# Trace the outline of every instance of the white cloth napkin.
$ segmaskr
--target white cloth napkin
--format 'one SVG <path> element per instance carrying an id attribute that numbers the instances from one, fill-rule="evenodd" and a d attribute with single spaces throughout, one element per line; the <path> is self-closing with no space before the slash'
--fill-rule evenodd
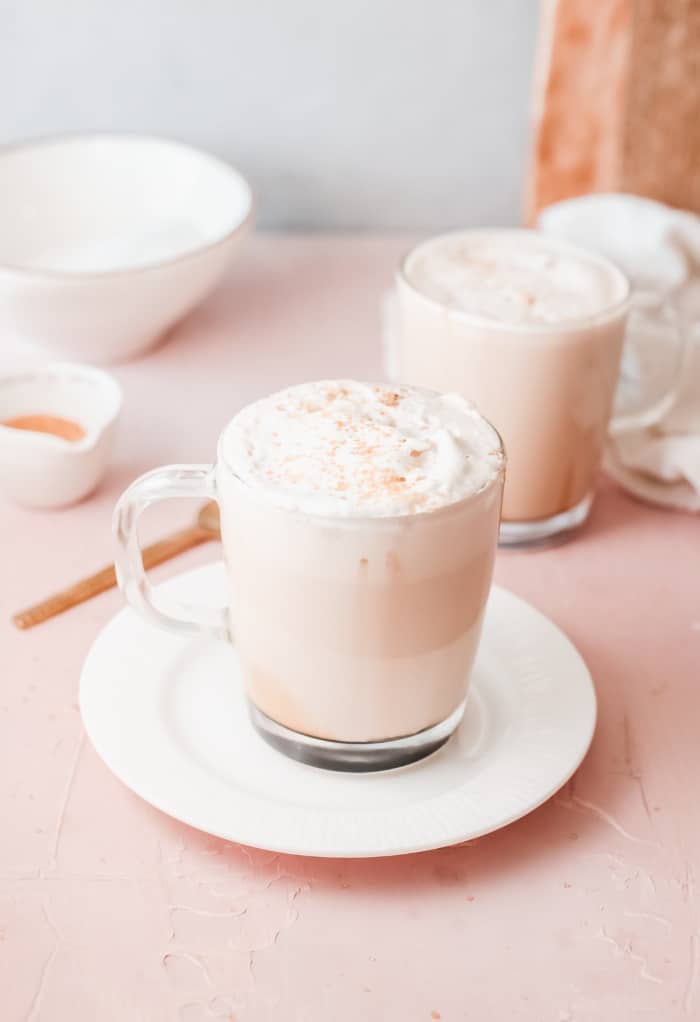
<path id="1" fill-rule="evenodd" d="M 672 295 L 689 336 L 683 371 L 670 407 L 650 425 L 609 435 L 603 466 L 622 486 L 639 497 L 658 504 L 700 512 L 700 323 L 700 217 L 644 198 L 622 194 L 598 194 L 564 201 L 551 206 L 540 213 L 538 227 L 545 233 L 583 245 L 610 258 L 624 270 L 637 290 Z M 641 392 L 655 393 L 658 389 L 661 360 L 652 353 L 639 363 Z M 664 343 L 657 335 L 656 345 Z"/>

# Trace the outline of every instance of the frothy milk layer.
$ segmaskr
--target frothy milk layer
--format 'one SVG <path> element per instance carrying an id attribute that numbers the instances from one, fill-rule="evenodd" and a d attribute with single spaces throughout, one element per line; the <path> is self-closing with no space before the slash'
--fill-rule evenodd
<path id="1" fill-rule="evenodd" d="M 524 231 L 494 231 L 447 235 L 436 238 L 414 250 L 405 266 L 405 275 L 412 284 L 425 295 L 458 310 L 498 324 L 520 324 L 531 325 L 556 324 L 597 315 L 623 300 L 627 292 L 625 277 L 611 265 L 532 232 Z"/>
<path id="2" fill-rule="evenodd" d="M 307 383 L 278 392 L 243 409 L 230 424 L 223 437 L 223 458 L 244 483 L 262 492 L 280 506 L 320 514 L 392 516 L 435 510 L 483 490 L 503 468 L 503 455 L 497 433 L 465 398 L 456 394 L 441 395 L 419 388 L 342 380 Z"/>

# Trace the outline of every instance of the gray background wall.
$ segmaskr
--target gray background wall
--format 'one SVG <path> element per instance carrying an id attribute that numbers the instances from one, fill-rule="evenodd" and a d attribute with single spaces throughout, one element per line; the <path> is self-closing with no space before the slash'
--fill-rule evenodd
<path id="1" fill-rule="evenodd" d="M 0 141 L 73 130 L 134 130 L 172 135 L 211 150 L 237 164 L 261 193 L 261 224 L 281 228 L 434 228 L 474 224 L 507 224 L 519 220 L 528 131 L 528 109 L 538 5 L 534 0 L 9 0 L 0 0 Z"/>

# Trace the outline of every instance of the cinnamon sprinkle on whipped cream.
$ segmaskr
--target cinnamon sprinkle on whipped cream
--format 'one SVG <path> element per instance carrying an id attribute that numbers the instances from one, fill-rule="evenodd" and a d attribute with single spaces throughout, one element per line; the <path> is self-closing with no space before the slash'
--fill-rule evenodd
<path id="1" fill-rule="evenodd" d="M 458 394 L 442 395 L 416 387 L 326 380 L 294 386 L 247 406 L 231 421 L 222 438 L 222 457 L 241 480 L 283 507 L 321 514 L 394 516 L 434 510 L 461 500 L 484 489 L 503 468 L 504 459 L 498 435 L 469 402 Z"/>

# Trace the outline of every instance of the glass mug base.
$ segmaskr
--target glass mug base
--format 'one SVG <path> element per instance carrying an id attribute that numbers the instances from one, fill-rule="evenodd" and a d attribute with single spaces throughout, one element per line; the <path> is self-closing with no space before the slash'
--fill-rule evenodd
<path id="1" fill-rule="evenodd" d="M 593 500 L 593 493 L 591 492 L 572 508 L 547 518 L 521 522 L 515 521 L 502 521 L 499 530 L 499 546 L 525 546 L 552 541 L 557 539 L 564 540 L 584 523 L 588 516 Z"/>
<path id="2" fill-rule="evenodd" d="M 446 719 L 428 728 L 414 734 L 385 741 L 369 742 L 346 742 L 322 739 L 300 733 L 287 728 L 268 717 L 249 701 L 248 705 L 252 723 L 259 734 L 267 743 L 290 758 L 311 766 L 332 770 L 351 772 L 367 772 L 388 770 L 404 766 L 422 759 L 434 752 L 444 745 L 459 725 L 464 712 L 465 701 Z"/>

